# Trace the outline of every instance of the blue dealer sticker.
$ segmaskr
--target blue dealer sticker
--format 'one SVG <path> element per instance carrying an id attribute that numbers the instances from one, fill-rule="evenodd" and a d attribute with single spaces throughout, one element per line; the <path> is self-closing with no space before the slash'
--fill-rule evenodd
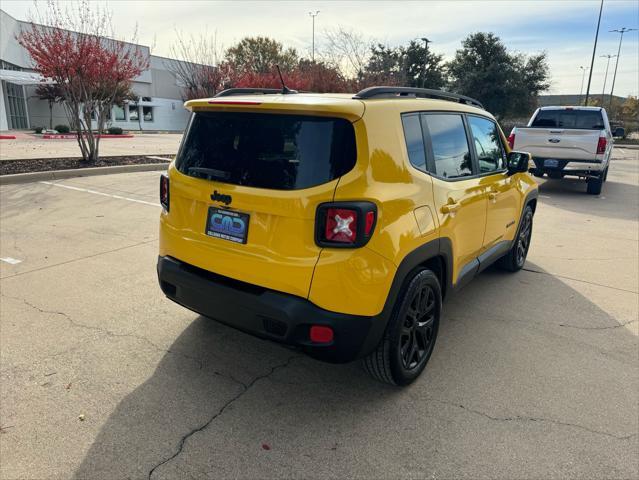
<path id="1" fill-rule="evenodd" d="M 239 243 L 245 244 L 247 240 L 248 227 L 250 218 L 248 214 L 226 210 L 215 207 L 209 207 L 207 218 L 206 230 L 205 233 L 210 236 Z"/>

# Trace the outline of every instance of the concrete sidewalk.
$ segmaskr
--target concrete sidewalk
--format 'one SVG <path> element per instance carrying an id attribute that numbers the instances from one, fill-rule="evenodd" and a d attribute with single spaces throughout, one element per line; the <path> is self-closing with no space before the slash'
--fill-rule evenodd
<path id="1" fill-rule="evenodd" d="M 80 158 L 81 154 L 76 139 L 43 139 L 29 133 L 12 131 L 11 135 L 16 135 L 16 140 L 0 140 L 0 160 L 40 158 Z M 163 133 L 161 134 L 136 134 L 134 138 L 104 138 L 100 140 L 100 156 L 145 155 L 176 155 L 182 137 L 182 133 Z"/>

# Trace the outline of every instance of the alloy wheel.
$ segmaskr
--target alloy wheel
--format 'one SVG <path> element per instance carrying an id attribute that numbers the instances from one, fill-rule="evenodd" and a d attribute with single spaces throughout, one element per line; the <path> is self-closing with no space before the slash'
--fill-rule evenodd
<path id="1" fill-rule="evenodd" d="M 433 345 L 435 336 L 434 332 L 435 320 L 435 316 L 437 313 L 437 299 L 434 291 L 429 285 L 423 284 L 414 292 L 403 320 L 399 341 L 400 353 L 403 368 L 407 370 L 412 370 L 419 366 L 424 359 L 428 356 Z"/>

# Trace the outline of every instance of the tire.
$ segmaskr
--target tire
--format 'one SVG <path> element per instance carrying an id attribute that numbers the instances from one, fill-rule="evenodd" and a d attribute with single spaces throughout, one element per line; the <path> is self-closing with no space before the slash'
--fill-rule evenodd
<path id="1" fill-rule="evenodd" d="M 531 205 L 526 205 L 513 245 L 506 255 L 499 259 L 498 264 L 500 267 L 508 271 L 515 272 L 521 270 L 524 265 L 530 245 L 532 235 L 533 223 L 533 211 Z"/>
<path id="2" fill-rule="evenodd" d="M 562 172 L 558 171 L 552 171 L 547 173 L 550 179 L 562 179 L 564 175 L 563 174 Z"/>
<path id="3" fill-rule="evenodd" d="M 603 182 L 606 182 L 607 180 L 608 171 L 609 167 L 607 167 L 604 172 L 603 178 Z"/>
<path id="4" fill-rule="evenodd" d="M 544 176 L 544 175 L 543 171 L 540 171 L 534 170 L 533 173 L 534 176 L 538 178 L 543 178 Z"/>
<path id="5" fill-rule="evenodd" d="M 411 278 L 401 291 L 383 337 L 376 349 L 363 360 L 364 367 L 372 377 L 381 382 L 402 386 L 412 383 L 423 371 L 433 351 L 438 331 L 442 302 L 440 283 L 436 275 L 429 269 L 420 269 Z"/>
<path id="6" fill-rule="evenodd" d="M 591 178 L 587 180 L 587 193 L 593 195 L 599 195 L 602 190 L 604 179 L 604 174 L 602 173 L 601 175 L 595 178 Z"/>

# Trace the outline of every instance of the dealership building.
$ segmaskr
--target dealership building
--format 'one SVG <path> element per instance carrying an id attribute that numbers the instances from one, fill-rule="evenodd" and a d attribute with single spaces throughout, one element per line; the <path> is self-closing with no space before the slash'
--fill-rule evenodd
<path id="1" fill-rule="evenodd" d="M 49 106 L 47 101 L 39 99 L 34 95 L 37 84 L 43 81 L 42 77 L 33 71 L 32 62 L 28 53 L 16 40 L 17 35 L 24 29 L 30 29 L 30 23 L 17 20 L 0 9 L 0 130 L 32 129 L 36 127 L 49 127 Z M 176 61 L 162 57 L 151 55 L 148 47 L 139 45 L 140 50 L 149 57 L 149 68 L 143 72 L 133 81 L 132 90 L 138 97 L 138 101 L 112 107 L 109 124 L 128 130 L 166 131 L 182 131 L 185 127 L 190 113 L 183 107 L 182 90 L 178 80 L 168 67 L 169 63 Z M 53 108 L 53 125 L 69 123 L 62 105 L 55 104 Z"/>

